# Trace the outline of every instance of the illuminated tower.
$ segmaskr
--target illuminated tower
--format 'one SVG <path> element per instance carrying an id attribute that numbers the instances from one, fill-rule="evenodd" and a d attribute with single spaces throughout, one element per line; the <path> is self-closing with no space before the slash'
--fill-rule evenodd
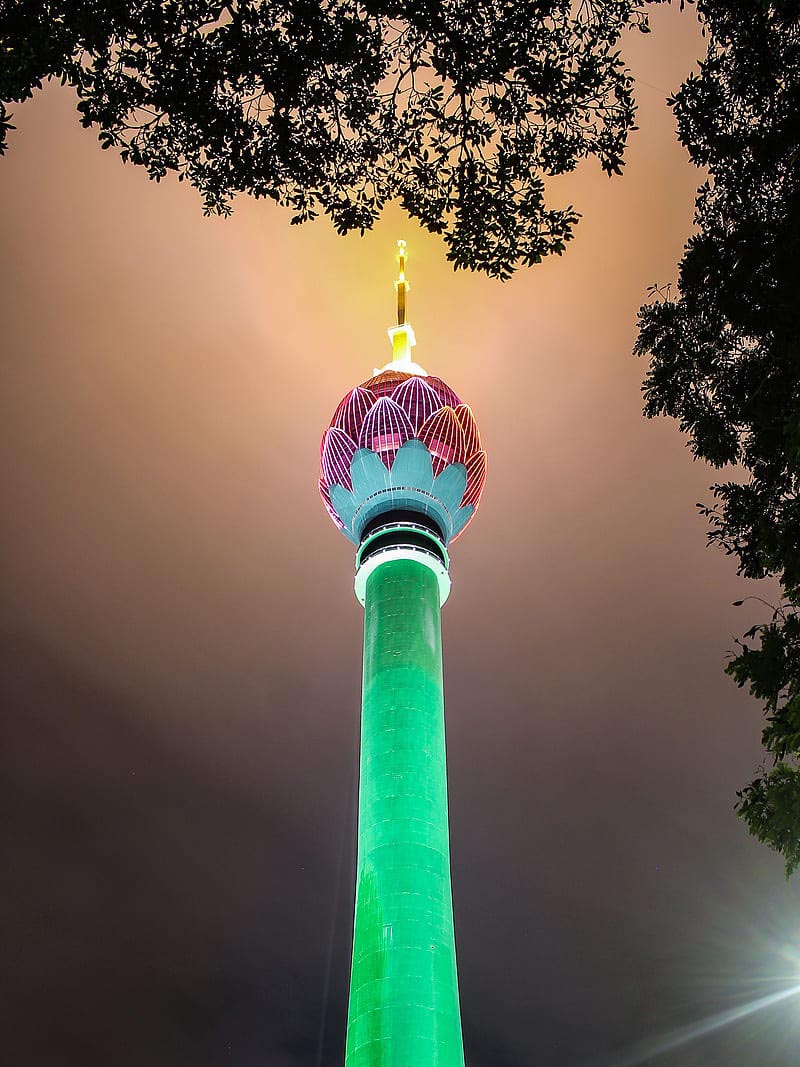
<path id="1" fill-rule="evenodd" d="M 320 491 L 331 518 L 356 547 L 355 592 L 365 609 L 356 904 L 345 1067 L 464 1067 L 457 979 L 450 872 L 440 614 L 450 590 L 448 546 L 465 528 L 479 503 L 486 473 L 486 457 L 472 413 L 449 386 L 411 361 L 414 333 L 406 318 L 405 242 L 400 241 L 397 292 L 398 325 L 389 330 L 393 360 L 344 397 L 322 439 Z"/>

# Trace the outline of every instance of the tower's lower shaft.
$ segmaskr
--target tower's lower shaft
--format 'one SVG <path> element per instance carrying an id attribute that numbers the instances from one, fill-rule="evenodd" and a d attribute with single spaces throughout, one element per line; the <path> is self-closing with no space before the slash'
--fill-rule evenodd
<path id="1" fill-rule="evenodd" d="M 345 1067 L 464 1067 L 457 980 L 450 873 L 439 591 L 437 577 L 427 566 L 413 559 L 389 559 L 368 576 L 366 589 L 356 911 Z"/>

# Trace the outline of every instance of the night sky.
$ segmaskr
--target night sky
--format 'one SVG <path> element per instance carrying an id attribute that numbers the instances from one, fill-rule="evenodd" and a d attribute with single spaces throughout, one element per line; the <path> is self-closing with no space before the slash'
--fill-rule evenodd
<path id="1" fill-rule="evenodd" d="M 637 310 L 650 283 L 673 280 L 701 175 L 687 163 L 665 101 L 704 48 L 691 11 L 655 12 L 653 35 L 626 39 L 625 52 L 639 78 L 640 131 L 632 136 L 624 179 L 607 180 L 594 164 L 550 184 L 552 198 L 585 214 L 568 252 L 503 284 L 450 270 L 441 243 L 391 208 L 372 234 L 338 239 L 325 221 L 295 229 L 280 208 L 241 199 L 231 220 L 203 219 L 198 194 L 170 179 L 157 186 L 79 127 L 71 93 L 54 84 L 14 112 L 17 129 L 0 170 L 2 252 L 0 398 L 2 739 L 0 743 L 0 1060 L 21 1067 L 336 1067 L 342 1063 L 352 912 L 362 611 L 352 592 L 352 548 L 328 520 L 316 490 L 319 437 L 341 395 L 390 358 L 395 238 L 407 239 L 416 358 L 475 408 L 491 464 L 481 512 L 452 552 L 453 593 L 443 612 L 454 898 L 467 1067 L 796 1067 L 800 1040 L 800 995 L 647 1059 L 691 1025 L 800 982 L 800 877 L 787 884 L 780 859 L 750 839 L 732 806 L 760 763 L 761 710 L 722 673 L 734 636 L 766 613 L 759 603 L 732 601 L 772 589 L 736 578 L 734 562 L 705 545 L 705 522 L 695 511 L 715 473 L 693 461 L 675 424 L 641 417 L 643 364 L 631 356 Z"/>

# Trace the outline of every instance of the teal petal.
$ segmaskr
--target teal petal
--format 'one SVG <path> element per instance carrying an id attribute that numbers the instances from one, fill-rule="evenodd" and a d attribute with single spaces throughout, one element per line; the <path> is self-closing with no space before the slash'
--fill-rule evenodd
<path id="1" fill-rule="evenodd" d="M 458 509 L 453 518 L 453 529 L 451 539 L 456 537 L 464 528 L 474 513 L 474 506 L 470 504 Z"/>
<path id="2" fill-rule="evenodd" d="M 393 487 L 404 488 L 417 488 L 431 493 L 433 482 L 432 458 L 427 448 L 421 441 L 412 439 L 404 443 L 398 451 L 391 470 L 390 480 Z"/>
<path id="3" fill-rule="evenodd" d="M 352 494 L 340 485 L 332 485 L 329 490 L 332 506 L 335 511 L 344 525 L 348 537 L 352 540 L 356 540 L 353 535 L 352 530 L 352 526 L 355 513 L 355 503 Z"/>
<path id="4" fill-rule="evenodd" d="M 355 454 L 351 462 L 351 473 L 353 489 L 353 498 L 356 509 L 369 496 L 389 486 L 389 473 L 385 465 L 377 454 L 367 449 L 359 449 Z"/>
<path id="5" fill-rule="evenodd" d="M 455 516 L 465 492 L 466 488 L 466 467 L 462 464 L 456 463 L 450 465 L 440 474 L 435 479 L 433 485 L 433 494 L 444 504 L 451 516 Z"/>

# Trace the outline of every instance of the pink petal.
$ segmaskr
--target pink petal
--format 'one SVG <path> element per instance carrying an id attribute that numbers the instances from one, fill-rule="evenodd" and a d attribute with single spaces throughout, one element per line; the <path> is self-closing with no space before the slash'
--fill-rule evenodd
<path id="1" fill-rule="evenodd" d="M 455 409 L 460 403 L 460 399 L 452 389 L 441 379 L 437 377 L 428 375 L 425 380 L 428 385 L 432 387 L 439 397 L 443 405 L 451 407 Z"/>
<path id="2" fill-rule="evenodd" d="M 410 419 L 415 434 L 422 424 L 433 414 L 443 406 L 438 394 L 428 385 L 425 379 L 419 376 L 413 376 L 396 387 L 392 395 L 392 400 L 405 410 Z"/>
<path id="3" fill-rule="evenodd" d="M 391 370 L 387 370 L 377 375 L 362 383 L 361 388 L 369 390 L 377 397 L 387 396 L 392 394 L 395 388 L 404 381 L 414 376 L 408 373 Z"/>
<path id="4" fill-rule="evenodd" d="M 359 439 L 359 446 L 370 449 L 378 454 L 389 470 L 392 465 L 397 452 L 404 442 L 414 436 L 413 428 L 406 412 L 388 397 L 381 397 L 372 408 L 364 422 Z"/>
<path id="5" fill-rule="evenodd" d="M 462 502 L 462 506 L 470 504 L 477 508 L 484 487 L 487 467 L 487 457 L 485 451 L 478 451 L 466 462 L 467 480 L 467 487 Z"/>
<path id="6" fill-rule="evenodd" d="M 321 465 L 323 478 L 328 486 L 336 484 L 348 489 L 352 489 L 352 484 L 350 472 L 350 464 L 357 448 L 356 443 L 343 431 L 336 427 L 330 427 L 323 437 L 321 452 Z"/>
<path id="7" fill-rule="evenodd" d="M 448 406 L 442 408 L 431 416 L 420 429 L 417 436 L 427 447 L 433 459 L 433 470 L 435 475 L 439 473 L 447 466 L 453 463 L 464 462 L 465 456 L 465 442 L 462 427 L 452 408 Z"/>
<path id="8" fill-rule="evenodd" d="M 342 430 L 353 440 L 357 441 L 364 420 L 375 401 L 374 395 L 364 388 L 358 387 L 349 392 L 343 399 L 337 408 L 331 424 Z"/>
<path id="9" fill-rule="evenodd" d="M 471 410 L 469 406 L 465 404 L 460 404 L 454 410 L 464 432 L 465 440 L 465 456 L 468 458 L 481 449 L 481 442 L 478 427 Z"/>

